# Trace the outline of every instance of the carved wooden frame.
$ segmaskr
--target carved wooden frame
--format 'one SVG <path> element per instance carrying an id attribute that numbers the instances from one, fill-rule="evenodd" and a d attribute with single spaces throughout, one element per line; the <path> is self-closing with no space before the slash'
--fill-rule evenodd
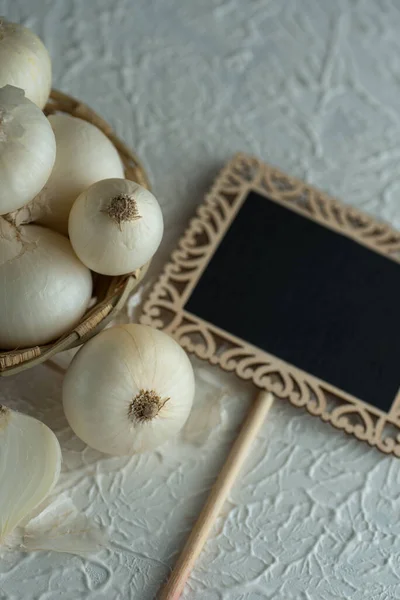
<path id="1" fill-rule="evenodd" d="M 165 331 L 171 335 L 188 351 L 228 371 L 233 371 L 243 379 L 253 381 L 255 385 L 271 392 L 277 397 L 288 399 L 293 405 L 306 408 L 308 412 L 385 452 L 400 456 L 400 392 L 395 399 L 388 414 L 222 330 L 186 311 L 184 306 L 196 284 L 247 195 L 252 190 L 267 196 L 272 200 L 324 225 L 400 263 L 400 233 L 367 215 L 341 203 L 301 181 L 262 163 L 255 158 L 239 153 L 223 169 L 203 204 L 197 210 L 197 216 L 193 218 L 144 305 L 141 322 Z"/>

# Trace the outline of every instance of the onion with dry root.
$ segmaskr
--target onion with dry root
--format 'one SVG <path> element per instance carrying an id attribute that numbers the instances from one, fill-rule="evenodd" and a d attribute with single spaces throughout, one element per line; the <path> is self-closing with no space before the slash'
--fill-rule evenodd
<path id="1" fill-rule="evenodd" d="M 48 120 L 54 132 L 57 148 L 57 154 L 55 164 L 50 176 L 44 187 L 36 197 L 23 209 L 18 217 L 18 222 L 36 222 L 66 235 L 68 231 L 68 219 L 71 208 L 75 200 L 83 191 L 94 183 L 103 179 L 114 177 L 123 178 L 124 174 L 123 166 L 117 150 L 105 134 L 94 125 L 81 119 L 64 114 L 50 115 Z"/>
<path id="2" fill-rule="evenodd" d="M 57 233 L 36 225 L 28 225 L 18 228 L 4 219 L 0 218 L 0 300 L 0 348 L 5 350 L 28 347 L 50 342 L 71 329 L 78 323 L 86 310 L 92 294 L 92 279 L 90 271 L 80 262 L 74 253 L 68 239 Z"/>
<path id="3" fill-rule="evenodd" d="M 128 455 L 153 449 L 168 439 L 175 436 L 185 423 L 190 413 L 195 389 L 193 369 L 185 352 L 172 338 L 160 331 L 142 325 L 130 324 L 105 330 L 85 344 L 74 358 L 67 372 L 63 385 L 63 404 L 67 420 L 76 434 L 90 446 L 102 452 L 114 455 Z"/>
<path id="4" fill-rule="evenodd" d="M 69 234 L 72 246 L 80 260 L 93 271 L 106 275 L 120 275 L 130 273 L 141 267 L 152 258 L 159 246 L 163 233 L 163 218 L 159 204 L 151 192 L 134 182 L 123 179 L 106 179 L 93 185 L 82 193 L 74 203 L 69 219 Z"/>

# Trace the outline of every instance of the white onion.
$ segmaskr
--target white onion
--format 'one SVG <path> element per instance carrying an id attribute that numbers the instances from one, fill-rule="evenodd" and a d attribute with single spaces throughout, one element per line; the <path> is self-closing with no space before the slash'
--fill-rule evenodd
<path id="1" fill-rule="evenodd" d="M 54 164 L 56 153 L 56 147 L 55 136 L 47 119 L 38 107 L 24 96 L 24 92 L 21 89 L 8 85 L 0 89 L 0 215 L 17 210 L 30 201 L 42 188 L 49 177 Z"/>
<path id="2" fill-rule="evenodd" d="M 78 260 L 71 247 L 69 240 L 57 233 L 35 225 L 27 225 L 18 229 L 3 219 L 0 219 L 0 307 L 0 348 L 6 350 L 33 346 L 50 342 L 75 326 L 79 322 L 87 307 L 92 293 L 92 280 L 90 271 Z"/>
<path id="3" fill-rule="evenodd" d="M 41 108 L 45 107 L 51 87 L 51 61 L 47 50 L 42 42 L 33 32 L 19 24 L 7 22 L 4 18 L 0 18 L 0 87 L 9 84 L 24 90 L 27 98 Z"/>
<path id="4" fill-rule="evenodd" d="M 86 443 L 97 450 L 114 455 L 129 455 L 154 448 L 177 434 L 186 421 L 191 409 L 195 389 L 193 369 L 185 352 L 173 339 L 164 333 L 141 325 L 131 324 L 105 330 L 86 343 L 74 358 L 67 372 L 63 386 L 63 403 L 66 416 L 74 432 Z"/>
<path id="5" fill-rule="evenodd" d="M 103 132 L 93 125 L 81 119 L 63 114 L 58 114 L 49 116 L 49 121 L 54 131 L 57 148 L 57 154 L 54 168 L 44 188 L 29 206 L 30 215 L 25 220 L 33 220 L 66 235 L 68 231 L 68 221 L 69 213 L 73 203 L 82 191 L 99 180 L 112 177 L 124 178 L 123 165 L 116 149 Z"/>
<path id="6" fill-rule="evenodd" d="M 93 185 L 82 193 L 75 202 L 71 211 L 69 221 L 69 234 L 72 246 L 82 262 L 95 272 L 107 275 L 119 275 L 132 272 L 141 267 L 151 259 L 158 248 L 163 234 L 163 218 L 159 204 L 151 192 L 134 182 L 122 179 L 107 179 Z"/>
<path id="7" fill-rule="evenodd" d="M 58 480 L 61 464 L 61 451 L 59 443 L 53 432 L 44 424 L 33 418 L 11 410 L 0 404 L 0 547 L 15 527 L 33 511 L 49 494 Z"/>

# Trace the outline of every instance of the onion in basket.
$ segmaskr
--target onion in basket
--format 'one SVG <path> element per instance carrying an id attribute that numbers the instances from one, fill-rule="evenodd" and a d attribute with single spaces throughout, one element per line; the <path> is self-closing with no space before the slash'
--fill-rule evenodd
<path id="1" fill-rule="evenodd" d="M 0 18 L 0 87 L 9 84 L 20 88 L 24 90 L 27 98 L 33 102 L 40 108 L 44 107 L 48 98 L 51 86 L 51 62 L 47 50 L 41 41 L 33 32 L 19 24 L 7 22 L 4 18 Z"/>
<path id="2" fill-rule="evenodd" d="M 41 110 L 32 102 L 25 97 L 23 90 L 10 85 L 0 88 L 0 215 L 17 210 L 31 200 L 42 188 L 50 175 L 54 164 L 56 153 L 56 145 L 54 133 L 47 119 Z"/>
<path id="3" fill-rule="evenodd" d="M 22 210 L 18 222 L 25 222 L 34 221 L 64 234 L 68 234 L 68 221 L 69 213 L 73 203 L 80 193 L 94 183 L 103 179 L 113 177 L 124 178 L 123 166 L 116 148 L 103 132 L 95 126 L 81 119 L 64 114 L 57 114 L 49 116 L 49 121 L 54 131 L 57 148 L 57 154 L 54 168 L 49 179 L 41 192 L 27 207 Z"/>
<path id="4" fill-rule="evenodd" d="M 92 293 L 92 279 L 90 271 L 80 262 L 74 253 L 68 239 L 57 233 L 35 225 L 29 225 L 17 228 L 3 218 L 0 218 L 0 348 L 6 350 L 33 346 L 48 343 L 73 328 L 79 322 L 87 307 Z"/>
<path id="5" fill-rule="evenodd" d="M 160 207 L 153 194 L 138 184 L 129 180 L 117 179 L 107 179 L 94 184 L 80 195 L 75 202 L 71 211 L 69 221 L 69 234 L 72 246 L 82 262 L 95 272 L 106 275 L 120 275 L 132 272 L 141 267 L 152 258 L 159 246 L 163 233 L 163 219 Z"/>

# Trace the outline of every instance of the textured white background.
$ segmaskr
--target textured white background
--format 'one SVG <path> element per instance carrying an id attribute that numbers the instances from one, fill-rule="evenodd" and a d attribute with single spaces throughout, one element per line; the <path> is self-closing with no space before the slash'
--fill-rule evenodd
<path id="1" fill-rule="evenodd" d="M 0 0 L 1 14 L 30 26 L 44 38 L 53 58 L 55 86 L 88 102 L 110 122 L 125 141 L 137 149 L 151 175 L 166 218 L 165 242 L 152 271 L 154 276 L 169 253 L 187 221 L 220 167 L 236 150 L 248 151 L 400 227 L 400 3 L 396 0 L 82 0 Z M 337 600 L 385 600 L 400 598 L 400 461 L 383 455 L 283 403 L 277 403 L 255 444 L 254 451 L 185 590 L 183 600 Z M 43 367 L 0 383 L 0 401 L 39 417 L 55 429 L 63 448 L 64 464 L 60 489 L 68 489 L 79 508 L 112 527 L 113 548 L 90 560 L 55 554 L 10 555 L 0 563 L 0 600 L 128 600 L 151 600 L 166 575 L 199 510 L 253 394 L 251 387 L 196 361 L 198 391 L 194 413 L 180 439 L 170 442 L 156 452 L 128 459 L 111 459 L 89 449 L 72 435 L 60 408 L 60 376 Z"/>

